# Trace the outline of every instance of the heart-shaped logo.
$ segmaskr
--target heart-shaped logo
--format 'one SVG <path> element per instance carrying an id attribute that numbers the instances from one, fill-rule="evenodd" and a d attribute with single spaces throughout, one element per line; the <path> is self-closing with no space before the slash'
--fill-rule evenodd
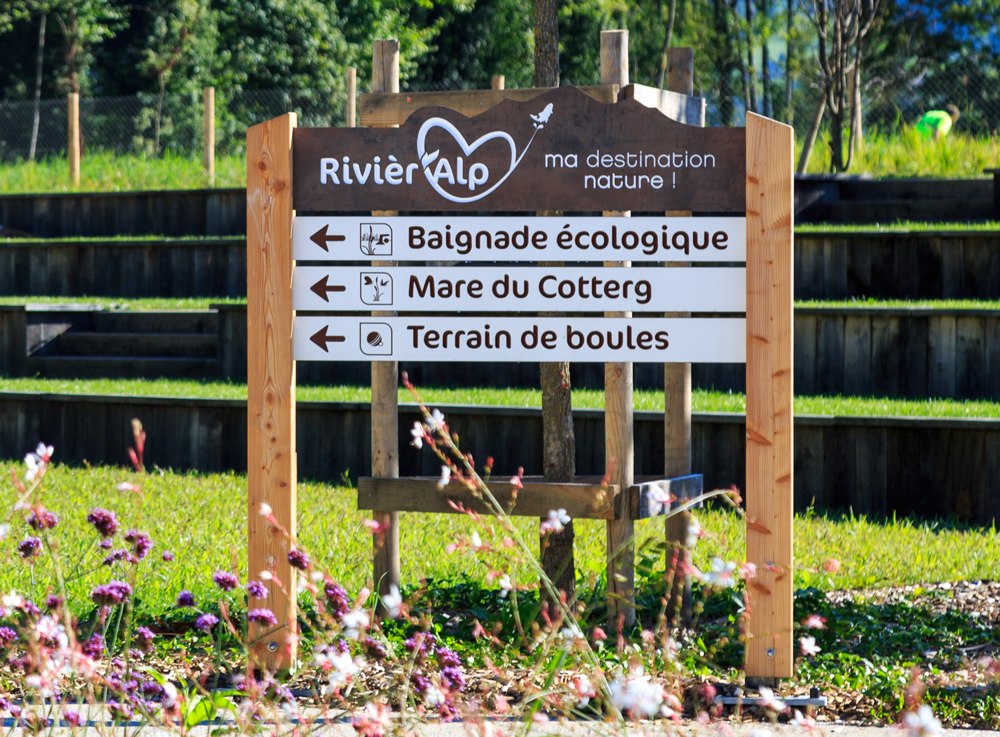
<path id="1" fill-rule="evenodd" d="M 429 183 L 441 196 L 450 201 L 458 203 L 467 203 L 481 200 L 493 192 L 513 173 L 530 146 L 535 136 L 551 114 L 551 105 L 545 110 L 545 121 L 539 121 L 536 116 L 531 116 L 535 123 L 535 131 L 519 157 L 517 154 L 516 145 L 512 137 L 504 131 L 495 131 L 484 134 L 470 144 L 459 130 L 448 120 L 441 118 L 430 118 L 424 122 L 418 132 L 417 141 L 417 151 L 421 167 Z M 493 184 L 484 190 L 466 197 L 458 196 L 446 191 L 440 183 L 443 169 L 440 162 L 437 171 L 431 172 L 431 166 L 439 157 L 440 149 L 430 152 L 426 151 L 426 137 L 435 128 L 441 128 L 452 136 L 466 157 L 471 156 L 475 151 L 488 142 L 494 140 L 506 141 L 510 150 L 510 162 L 507 171 Z M 467 173 L 470 191 L 474 192 L 476 186 L 487 183 L 489 179 L 489 171 L 484 164 L 473 164 Z M 445 175 L 451 181 L 454 172 L 448 162 Z M 462 179 L 462 173 L 460 168 L 458 178 Z"/>

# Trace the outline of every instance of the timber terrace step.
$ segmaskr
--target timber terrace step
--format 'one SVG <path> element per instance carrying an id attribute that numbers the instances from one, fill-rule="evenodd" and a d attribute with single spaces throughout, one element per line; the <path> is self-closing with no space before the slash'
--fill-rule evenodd
<path id="1" fill-rule="evenodd" d="M 218 316 L 214 311 L 146 310 L 100 311 L 92 313 L 92 331 L 103 333 L 186 333 L 217 334 L 218 326 Z"/>
<path id="2" fill-rule="evenodd" d="M 56 353 L 61 356 L 174 358 L 215 358 L 217 354 L 217 334 L 177 332 L 164 333 L 88 332 L 71 330 L 60 335 L 57 339 Z"/>
<path id="3" fill-rule="evenodd" d="M 27 374 L 49 378 L 205 378 L 217 376 L 217 361 L 213 358 L 156 358 L 123 356 L 33 356 L 26 359 Z"/>

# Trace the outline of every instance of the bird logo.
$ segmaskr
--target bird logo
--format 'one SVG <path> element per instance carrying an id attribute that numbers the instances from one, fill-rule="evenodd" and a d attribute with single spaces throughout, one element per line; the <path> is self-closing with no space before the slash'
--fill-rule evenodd
<path id="1" fill-rule="evenodd" d="M 549 103 L 540 113 L 529 115 L 534 122 L 534 127 L 537 129 L 541 127 L 548 122 L 553 112 L 553 104 Z"/>

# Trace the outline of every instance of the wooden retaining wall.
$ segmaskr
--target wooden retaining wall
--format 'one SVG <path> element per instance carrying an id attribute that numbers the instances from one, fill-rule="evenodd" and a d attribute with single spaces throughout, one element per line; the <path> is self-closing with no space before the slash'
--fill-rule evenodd
<path id="1" fill-rule="evenodd" d="M 1000 310 L 972 310 L 909 308 L 800 308 L 795 311 L 795 388 L 797 394 L 835 394 L 923 399 L 930 398 L 983 399 L 1000 400 Z M 538 364 L 491 364 L 403 363 L 399 366 L 417 386 L 445 386 L 539 387 Z M 226 378 L 245 382 L 246 352 L 245 307 L 220 305 L 220 358 Z M 368 385 L 370 378 L 368 363 L 298 362 L 299 383 Z M 742 364 L 694 364 L 691 371 L 694 387 L 737 392 L 745 392 L 745 370 Z M 581 388 L 603 388 L 603 364 L 573 364 L 571 371 L 573 386 Z M 635 364 L 635 387 L 647 389 L 663 388 L 663 365 Z"/>
<path id="2" fill-rule="evenodd" d="M 88 242 L 57 240 L 37 242 L 0 242 L 0 295 L 101 296 L 132 297 L 240 297 L 246 295 L 246 265 L 245 242 L 241 239 L 207 239 L 196 241 L 163 240 Z M 1000 232 L 923 232 L 799 233 L 795 241 L 796 299 L 843 299 L 867 297 L 901 299 L 1000 299 Z"/>
<path id="3" fill-rule="evenodd" d="M 803 416 L 795 419 L 795 504 L 800 511 L 813 503 L 818 510 L 847 509 L 876 516 L 916 514 L 929 517 L 953 516 L 987 526 L 1000 516 L 1000 420 Z M 56 462 L 128 465 L 127 449 L 132 442 L 130 420 L 139 417 L 147 433 L 146 460 L 149 466 L 207 471 L 246 470 L 246 406 L 244 401 L 223 400 L 65 395 L 0 392 L 0 458 L 20 458 L 40 440 L 54 445 Z M 351 478 L 370 473 L 370 409 L 368 404 L 300 402 L 297 417 L 299 476 L 334 483 L 347 471 Z M 541 474 L 541 418 L 539 409 L 455 406 L 442 408 L 465 449 L 482 463 L 488 455 L 495 459 L 495 474 L 513 474 L 520 465 L 527 474 Z M 743 487 L 745 472 L 745 427 L 743 415 L 712 413 L 693 414 L 693 469 L 705 474 L 706 488 Z M 578 474 L 604 473 L 604 422 L 601 410 L 574 411 Z M 659 474 L 663 467 L 663 418 L 659 412 L 635 412 L 636 474 Z M 439 475 L 439 464 L 430 452 L 409 446 L 409 429 L 418 416 L 414 406 L 400 406 L 400 470 L 402 475 Z"/>

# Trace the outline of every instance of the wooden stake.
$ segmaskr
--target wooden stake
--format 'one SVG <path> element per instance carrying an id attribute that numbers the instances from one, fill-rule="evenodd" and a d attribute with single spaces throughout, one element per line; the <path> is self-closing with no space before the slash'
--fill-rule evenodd
<path id="1" fill-rule="evenodd" d="M 492 78 L 492 90 L 505 90 L 505 75 L 494 75 Z"/>
<path id="2" fill-rule="evenodd" d="M 630 489 L 633 485 L 634 472 L 633 401 L 633 367 L 631 362 L 605 363 L 605 436 L 606 462 L 611 484 L 617 484 L 622 491 L 617 498 L 618 518 L 608 522 L 606 539 L 608 602 L 608 619 L 610 627 L 617 628 L 620 619 L 625 628 L 630 628 L 635 622 L 634 565 L 634 522 L 626 511 L 631 508 Z M 601 84 L 618 84 L 620 89 L 629 84 L 628 46 L 628 30 L 614 30 L 601 32 L 600 64 Z M 629 267 L 631 262 L 604 262 L 605 267 Z M 631 317 L 631 312 L 606 312 L 606 317 Z M 628 212 L 606 211 L 604 216 L 629 216 Z"/>
<path id="3" fill-rule="evenodd" d="M 793 556 L 793 212 L 794 132 L 791 127 L 748 112 L 746 134 L 747 293 L 746 456 L 747 561 L 757 565 L 757 576 L 748 584 L 749 638 L 746 651 L 746 677 L 761 682 L 792 676 L 794 639 L 792 630 Z"/>
<path id="4" fill-rule="evenodd" d="M 68 127 L 67 134 L 67 151 L 71 184 L 78 187 L 80 181 L 80 130 L 79 107 L 79 93 L 69 93 L 67 100 Z"/>
<path id="5" fill-rule="evenodd" d="M 205 171 L 210 184 L 214 184 L 215 178 L 215 92 L 214 87 L 206 87 L 203 89 L 204 115 L 203 158 Z"/>
<path id="6" fill-rule="evenodd" d="M 291 543 L 260 513 L 264 504 L 269 506 L 276 521 L 293 537 L 296 533 L 295 363 L 292 357 L 292 333 L 293 313 L 290 287 L 294 263 L 291 256 L 292 206 L 292 135 L 297 119 L 293 112 L 249 128 L 247 135 L 247 301 L 248 373 L 248 578 L 257 580 L 265 569 L 282 582 L 280 587 L 275 580 L 264 581 L 269 593 L 266 600 L 250 599 L 250 608 L 268 608 L 278 617 L 277 628 L 250 626 L 250 637 L 257 662 L 271 670 L 289 668 L 296 658 L 296 572 L 287 561 Z"/>
<path id="7" fill-rule="evenodd" d="M 372 386 L 372 477 L 399 478 L 398 421 L 398 362 L 371 362 Z M 384 535 L 374 535 L 374 582 L 380 595 L 388 594 L 391 586 L 400 586 L 399 513 L 394 511 L 373 510 L 372 519 L 387 528 Z M 372 93 L 399 93 L 399 43 L 397 39 L 375 40 L 373 48 L 373 68 Z M 397 216 L 396 211 L 373 211 L 374 217 Z M 392 315 L 392 312 L 374 311 L 373 317 Z M 387 267 L 394 264 L 375 261 L 372 266 Z"/>
<path id="8" fill-rule="evenodd" d="M 356 105 L 357 101 L 356 86 L 356 68 L 348 66 L 346 80 L 346 119 L 345 126 L 349 128 L 356 128 Z"/>
<path id="9" fill-rule="evenodd" d="M 691 363 L 669 363 L 664 366 L 665 416 L 665 477 L 670 478 L 691 474 L 691 410 L 692 394 Z M 673 580 L 667 608 L 668 621 L 678 619 L 686 624 L 691 621 L 691 575 L 678 575 L 673 569 L 674 554 L 681 567 L 691 562 L 691 554 L 686 543 L 693 516 L 689 511 L 666 518 L 665 530 L 668 546 L 666 571 Z M 689 47 L 669 47 L 667 51 L 667 69 L 666 90 L 693 96 L 693 49 Z M 685 217 L 692 215 L 691 211 L 666 211 L 667 216 Z M 690 317 L 690 313 L 666 313 L 665 317 Z M 668 262 L 666 267 L 688 267 L 688 263 Z"/>

